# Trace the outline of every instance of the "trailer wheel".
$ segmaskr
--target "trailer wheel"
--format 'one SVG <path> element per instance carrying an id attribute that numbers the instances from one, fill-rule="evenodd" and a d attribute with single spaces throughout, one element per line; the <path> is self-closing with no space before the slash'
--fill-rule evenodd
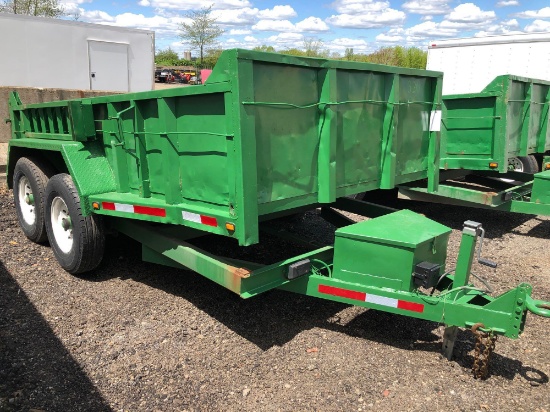
<path id="1" fill-rule="evenodd" d="M 27 238 L 36 243 L 44 242 L 47 238 L 44 221 L 44 203 L 46 187 L 49 177 L 54 174 L 52 166 L 36 158 L 21 157 L 17 162 L 14 169 L 13 182 L 13 193 L 19 225 Z"/>
<path id="2" fill-rule="evenodd" d="M 527 156 L 523 156 L 511 158 L 509 160 L 509 165 L 512 171 L 521 172 L 523 173 L 534 174 L 539 172 L 539 166 L 536 158 L 532 154 Z"/>
<path id="3" fill-rule="evenodd" d="M 104 253 L 105 237 L 104 230 L 101 218 L 96 215 L 83 216 L 78 193 L 71 176 L 67 174 L 59 174 L 52 177 L 48 183 L 46 190 L 45 211 L 46 228 L 49 241 L 55 256 L 61 266 L 69 273 L 76 274 L 87 272 L 97 267 L 101 261 Z"/>

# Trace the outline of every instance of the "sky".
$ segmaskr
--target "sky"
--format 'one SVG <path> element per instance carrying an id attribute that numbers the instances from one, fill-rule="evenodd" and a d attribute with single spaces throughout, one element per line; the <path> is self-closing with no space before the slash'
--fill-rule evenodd
<path id="1" fill-rule="evenodd" d="M 470 2 L 454 0 L 407 0 L 403 1 L 351 0 L 178 0 L 75 0 L 61 0 L 69 19 L 85 22 L 143 29 L 155 31 L 156 50 L 164 50 L 169 47 L 180 54 L 191 48 L 179 38 L 179 25 L 188 20 L 185 15 L 191 11 L 212 5 L 212 14 L 225 32 L 219 39 L 218 46 L 225 49 L 234 47 L 251 48 L 262 45 L 273 46 L 277 51 L 294 47 L 302 48 L 306 39 L 320 39 L 330 52 L 343 54 L 347 48 L 353 48 L 355 53 L 368 53 L 385 46 L 414 46 L 426 49 L 430 41 L 450 38 L 479 37 L 504 34 L 550 32 L 550 0 L 477 0 Z"/>

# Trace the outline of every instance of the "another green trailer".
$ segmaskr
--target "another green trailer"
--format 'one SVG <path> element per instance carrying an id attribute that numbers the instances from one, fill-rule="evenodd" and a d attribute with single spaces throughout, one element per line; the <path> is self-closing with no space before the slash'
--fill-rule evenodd
<path id="1" fill-rule="evenodd" d="M 481 93 L 444 96 L 442 105 L 440 179 L 437 190 L 433 190 L 422 181 L 399 186 L 401 196 L 411 199 L 478 207 L 541 215 L 550 215 L 550 159 L 549 155 L 550 145 L 549 110 L 550 102 L 550 82 L 509 75 L 497 76 Z"/>
<path id="2" fill-rule="evenodd" d="M 538 165 L 529 160 L 529 155 L 546 153 L 550 148 L 550 130 L 548 126 L 548 112 L 550 97 L 550 82 L 509 75 L 497 76 L 481 93 L 443 96 L 441 156 L 441 170 L 456 169 L 495 171 L 502 173 L 510 171 L 523 171 L 531 174 L 538 171 Z"/>
<path id="3" fill-rule="evenodd" d="M 143 260 L 191 269 L 247 299 L 275 288 L 447 324 L 444 346 L 450 358 L 457 326 L 483 330 L 490 347 L 496 334 L 516 339 L 524 327 L 527 312 L 550 317 L 550 304 L 531 298 L 531 286 L 525 283 L 495 298 L 472 284 L 469 277 L 478 238 L 484 231 L 479 223 L 466 221 L 456 270 L 445 267 L 450 229 L 413 212 L 393 210 L 349 198 L 356 193 L 378 189 L 388 189 L 424 178 L 430 191 L 438 190 L 440 132 L 429 124 L 441 106 L 441 73 L 349 62 L 302 58 L 241 50 L 225 51 L 205 85 L 149 92 L 28 105 L 24 105 L 14 92 L 9 101 L 12 136 L 9 147 L 8 179 L 12 185 L 20 224 L 28 239 L 38 242 L 48 239 L 61 266 L 72 274 L 93 270 L 101 260 L 107 228 L 127 235 L 143 244 Z M 228 241 L 245 247 L 260 242 L 259 229 L 309 246 L 306 252 L 269 265 L 214 255 L 198 247 L 196 240 L 208 234 L 225 236 Z M 281 231 L 273 219 L 302 210 L 323 206 L 323 216 L 338 226 L 335 244 L 314 248 L 308 240 Z M 374 218 L 353 224 L 335 208 Z M 487 369 L 479 368 L 476 376 L 483 376 Z"/>

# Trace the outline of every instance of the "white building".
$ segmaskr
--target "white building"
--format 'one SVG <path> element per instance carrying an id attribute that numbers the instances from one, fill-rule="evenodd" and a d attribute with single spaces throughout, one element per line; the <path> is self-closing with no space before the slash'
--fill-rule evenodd
<path id="1" fill-rule="evenodd" d="M 0 86 L 11 86 L 113 91 L 132 92 L 152 90 L 154 86 L 154 32 L 56 19 L 0 13 Z"/>

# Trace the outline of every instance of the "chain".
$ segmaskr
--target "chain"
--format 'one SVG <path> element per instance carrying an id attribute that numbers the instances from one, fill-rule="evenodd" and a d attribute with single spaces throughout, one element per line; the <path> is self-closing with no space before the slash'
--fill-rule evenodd
<path id="1" fill-rule="evenodd" d="M 488 370 L 490 358 L 495 348 L 497 337 L 491 330 L 489 333 L 478 331 L 478 328 L 484 328 L 483 323 L 478 323 L 472 326 L 472 332 L 475 336 L 474 359 L 472 370 L 474 378 L 479 379 L 486 379 L 488 374 Z"/>

